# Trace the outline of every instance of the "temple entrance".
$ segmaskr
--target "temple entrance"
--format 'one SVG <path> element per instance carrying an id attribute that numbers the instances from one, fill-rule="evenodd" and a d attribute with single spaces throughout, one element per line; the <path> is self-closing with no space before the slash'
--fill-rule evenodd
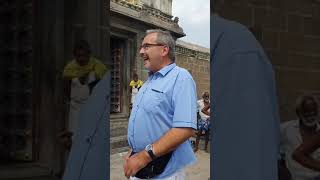
<path id="1" fill-rule="evenodd" d="M 115 37 L 111 37 L 110 41 L 111 49 L 111 77 L 112 81 L 111 96 L 111 113 L 123 113 L 127 112 L 127 99 L 126 101 L 127 95 L 126 89 L 127 84 L 126 71 L 126 66 L 125 62 L 126 54 L 126 40 L 124 39 L 119 38 Z"/>
<path id="2" fill-rule="evenodd" d="M 33 106 L 35 89 L 34 78 L 33 80 L 35 68 L 33 68 L 34 51 L 32 43 L 33 35 L 33 21 L 34 17 L 33 10 L 33 5 L 32 1 L 7 1 L 3 3 L 4 8 L 0 10 L 5 17 L 4 19 L 8 20 L 6 28 L 2 30 L 2 41 L 1 45 L 2 53 L 0 54 L 1 60 L 1 67 L 0 71 L 1 77 L 0 95 L 1 93 L 0 105 L 1 109 L 0 114 L 0 164 L 19 161 L 30 161 L 34 160 L 33 148 L 34 144 L 33 138 L 34 134 L 33 128 L 34 124 L 34 110 Z"/>

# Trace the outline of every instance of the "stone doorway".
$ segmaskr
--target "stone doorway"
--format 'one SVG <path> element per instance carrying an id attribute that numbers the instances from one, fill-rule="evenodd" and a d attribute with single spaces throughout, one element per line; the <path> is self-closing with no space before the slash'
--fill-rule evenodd
<path id="1" fill-rule="evenodd" d="M 110 109 L 112 114 L 124 114 L 128 111 L 127 108 L 127 103 L 126 80 L 127 82 L 126 73 L 126 59 L 126 40 L 124 39 L 119 38 L 115 37 L 111 37 L 110 41 L 111 55 L 111 78 L 112 82 L 111 95 L 111 107 Z"/>
<path id="2" fill-rule="evenodd" d="M 34 160 L 34 137 L 33 127 L 35 123 L 34 120 L 34 106 L 33 108 L 35 89 L 34 79 L 33 77 L 35 69 L 33 66 L 34 62 L 34 55 L 33 40 L 34 34 L 33 30 L 34 10 L 32 1 L 4 1 L 2 5 L 3 7 L 0 11 L 6 21 L 7 26 L 1 30 L 1 63 L 0 71 L 1 77 L 0 95 L 1 93 L 0 104 L 1 109 L 0 114 L 0 165 L 2 164 L 25 161 L 30 161 Z"/>
<path id="3" fill-rule="evenodd" d="M 112 33 L 112 35 L 110 38 L 110 59 L 109 63 L 111 68 L 111 74 L 112 82 L 111 90 L 110 123 L 110 150 L 111 154 L 127 151 L 128 150 L 127 137 L 127 131 L 129 112 L 129 98 L 130 94 L 128 89 L 132 67 L 131 67 L 134 60 L 134 52 L 133 44 L 135 41 L 126 36 L 126 32 L 121 33 L 120 34 L 118 30 L 116 33 Z"/>

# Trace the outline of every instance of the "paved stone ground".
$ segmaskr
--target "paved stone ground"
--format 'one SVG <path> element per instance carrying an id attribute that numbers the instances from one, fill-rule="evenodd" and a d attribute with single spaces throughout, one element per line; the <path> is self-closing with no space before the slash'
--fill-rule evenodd
<path id="1" fill-rule="evenodd" d="M 210 176 L 210 155 L 208 152 L 202 151 L 204 150 L 198 150 L 196 153 L 197 161 L 194 165 L 187 167 L 186 174 L 186 180 L 207 180 Z M 119 153 L 111 156 L 110 163 L 110 180 L 126 180 L 128 179 L 124 176 L 123 171 L 122 164 L 123 166 L 122 156 L 126 154 L 124 154 Z M 200 146 L 200 149 L 202 149 L 203 146 Z"/>

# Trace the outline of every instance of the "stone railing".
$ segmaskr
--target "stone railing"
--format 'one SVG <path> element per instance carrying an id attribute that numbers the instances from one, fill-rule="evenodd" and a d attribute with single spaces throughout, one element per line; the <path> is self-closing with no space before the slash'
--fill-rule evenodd
<path id="1" fill-rule="evenodd" d="M 173 16 L 170 15 L 165 13 L 158 9 L 156 9 L 146 5 L 143 5 L 142 12 L 142 16 L 145 15 L 153 16 L 157 18 L 167 22 L 169 23 L 173 23 L 177 24 L 178 23 L 178 19 L 176 17 L 173 21 Z"/>
<path id="2" fill-rule="evenodd" d="M 152 16 L 157 18 L 163 21 L 167 22 L 171 24 L 178 24 L 179 19 L 180 18 L 176 17 L 173 19 L 172 20 L 173 16 L 170 15 L 165 13 L 158 9 L 153 8 L 144 4 L 139 0 L 110 0 L 113 2 L 120 5 L 137 11 L 140 12 L 141 17 L 148 16 Z"/>

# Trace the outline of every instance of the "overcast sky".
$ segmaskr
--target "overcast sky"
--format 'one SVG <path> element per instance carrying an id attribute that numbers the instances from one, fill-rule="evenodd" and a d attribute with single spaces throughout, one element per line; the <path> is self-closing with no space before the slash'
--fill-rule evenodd
<path id="1" fill-rule="evenodd" d="M 181 40 L 189 42 L 200 45 L 205 47 L 210 48 L 210 0 L 173 0 L 172 9 L 172 15 L 175 17 L 179 17 L 179 24 L 183 29 L 187 36 L 179 39 Z"/>

